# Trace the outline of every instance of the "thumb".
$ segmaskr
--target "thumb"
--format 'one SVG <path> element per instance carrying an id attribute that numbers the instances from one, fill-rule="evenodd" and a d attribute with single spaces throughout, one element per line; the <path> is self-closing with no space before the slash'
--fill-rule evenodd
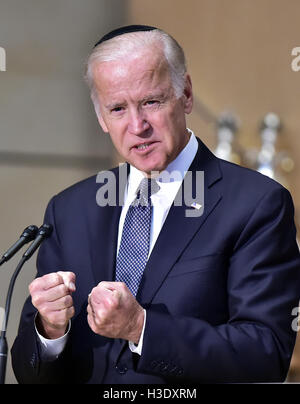
<path id="1" fill-rule="evenodd" d="M 76 289 L 75 283 L 76 279 L 76 275 L 72 272 L 62 271 L 58 271 L 57 274 L 61 276 L 65 285 L 70 291 L 70 292 L 74 292 Z"/>
<path id="2" fill-rule="evenodd" d="M 116 289 L 115 288 L 112 292 L 114 297 L 115 297 L 120 305 L 121 302 L 122 295 L 121 291 L 120 291 Z"/>

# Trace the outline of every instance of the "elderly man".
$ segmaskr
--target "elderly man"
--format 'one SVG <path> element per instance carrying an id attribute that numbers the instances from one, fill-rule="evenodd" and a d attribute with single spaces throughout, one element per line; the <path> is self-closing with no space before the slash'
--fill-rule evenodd
<path id="1" fill-rule="evenodd" d="M 186 69 L 184 53 L 176 41 L 162 30 L 147 26 L 129 26 L 112 31 L 98 42 L 89 58 L 86 75 L 98 119 L 103 131 L 109 134 L 116 149 L 125 160 L 126 180 L 122 186 L 120 169 L 110 170 L 119 203 L 100 204 L 95 195 L 108 186 L 103 173 L 74 185 L 53 198 L 46 209 L 45 221 L 53 225 L 55 231 L 39 251 L 37 277 L 29 287 L 31 297 L 25 302 L 18 335 L 12 348 L 13 367 L 19 383 L 94 383 L 275 382 L 285 380 L 295 341 L 295 332 L 292 328 L 292 309 L 298 305 L 300 292 L 299 251 L 296 244 L 292 200 L 287 190 L 265 176 L 218 159 L 206 147 L 186 126 L 186 115 L 192 111 L 193 100 L 191 79 Z M 176 199 L 188 189 L 197 197 L 192 204 Z"/>

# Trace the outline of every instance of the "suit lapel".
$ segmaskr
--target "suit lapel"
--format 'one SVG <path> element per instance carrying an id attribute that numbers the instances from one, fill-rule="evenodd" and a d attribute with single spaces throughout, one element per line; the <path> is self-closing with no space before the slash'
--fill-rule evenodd
<path id="1" fill-rule="evenodd" d="M 149 304 L 164 280 L 194 235 L 211 213 L 221 198 L 220 193 L 213 186 L 217 181 L 221 179 L 221 173 L 217 159 L 207 148 L 198 138 L 199 147 L 194 160 L 189 169 L 192 174 L 192 184 L 193 194 L 196 195 L 196 171 L 204 171 L 204 197 L 199 201 L 201 205 L 204 204 L 202 216 L 187 217 L 187 212 L 191 210 L 191 206 L 184 203 L 180 206 L 172 205 L 166 220 L 150 256 L 144 272 L 137 297 L 137 300 L 143 305 Z M 185 195 L 184 190 L 187 185 L 187 175 L 179 191 L 180 195 Z"/>
<path id="2" fill-rule="evenodd" d="M 96 203 L 90 216 L 88 233 L 90 238 L 90 253 L 92 260 L 92 268 L 96 286 L 101 280 L 113 281 L 114 277 L 116 256 L 119 220 L 121 212 L 124 192 L 126 184 L 129 166 L 126 164 L 108 172 L 104 172 L 98 175 L 97 182 L 99 184 L 98 191 L 102 186 L 106 186 L 107 194 L 116 196 L 112 207 L 109 205 L 101 207 Z M 102 185 L 108 179 L 107 184 Z M 108 176 L 107 173 L 113 174 Z"/>

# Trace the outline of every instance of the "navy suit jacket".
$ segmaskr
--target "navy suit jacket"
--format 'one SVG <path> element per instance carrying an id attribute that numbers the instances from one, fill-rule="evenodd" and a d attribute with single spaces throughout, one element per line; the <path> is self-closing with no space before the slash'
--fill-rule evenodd
<path id="1" fill-rule="evenodd" d="M 102 280 L 114 281 L 114 276 L 118 226 L 121 208 L 111 206 L 99 207 L 96 202 L 96 194 L 101 185 L 92 177 L 69 188 L 53 198 L 46 209 L 45 222 L 54 225 L 53 235 L 41 246 L 38 257 L 38 276 L 60 270 L 73 271 L 76 275 L 77 289 L 73 296 L 76 313 L 65 350 L 56 360 L 47 362 L 41 360 L 34 325 L 35 310 L 29 298 L 25 303 L 18 334 L 12 349 L 13 368 L 18 381 L 22 383 L 172 383 L 278 382 L 286 379 L 296 335 L 292 328 L 292 309 L 298 306 L 300 291 L 300 261 L 293 218 L 294 208 L 289 192 L 276 182 L 256 172 L 216 158 L 199 139 L 199 149 L 189 171 L 204 171 L 204 213 L 198 217 L 186 217 L 187 206 L 172 206 L 146 266 L 136 300 L 148 311 L 141 356 L 131 352 L 126 341 L 99 336 L 93 333 L 87 323 L 87 298 L 92 288 Z"/>

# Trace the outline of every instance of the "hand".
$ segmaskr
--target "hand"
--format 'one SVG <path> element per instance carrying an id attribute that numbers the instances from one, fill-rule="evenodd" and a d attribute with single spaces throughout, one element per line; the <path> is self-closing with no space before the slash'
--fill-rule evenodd
<path id="1" fill-rule="evenodd" d="M 132 342 L 138 344 L 143 327 L 144 317 L 144 310 L 138 303 L 135 298 L 125 284 L 121 282 L 106 282 L 102 281 L 94 288 L 93 288 L 89 296 L 87 309 L 88 315 L 88 323 L 91 329 L 97 334 L 111 338 L 121 338 Z"/>
<path id="2" fill-rule="evenodd" d="M 74 316 L 75 312 L 73 305 L 72 293 L 75 291 L 75 274 L 71 272 L 66 272 L 60 271 L 55 273 L 51 273 L 35 279 L 29 286 L 29 291 L 32 299 L 32 303 L 39 313 L 36 319 L 37 328 L 40 334 L 46 338 L 51 339 L 55 339 L 64 335 L 68 325 L 69 320 Z"/>

